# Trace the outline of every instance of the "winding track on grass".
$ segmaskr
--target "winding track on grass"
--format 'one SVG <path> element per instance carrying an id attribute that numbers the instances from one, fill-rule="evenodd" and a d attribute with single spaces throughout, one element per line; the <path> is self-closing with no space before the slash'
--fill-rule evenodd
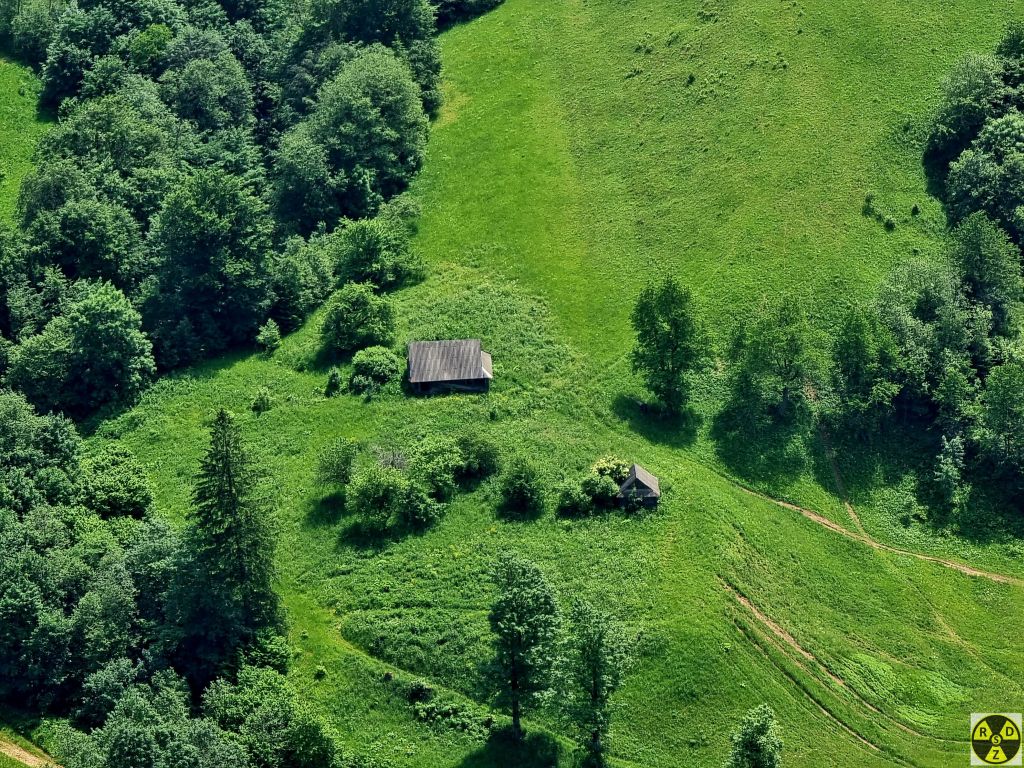
<path id="1" fill-rule="evenodd" d="M 52 766 L 59 768 L 56 763 L 49 758 L 31 753 L 0 734 L 0 753 L 30 768 L 45 768 Z"/>
<path id="2" fill-rule="evenodd" d="M 818 513 L 791 503 L 774 498 L 733 480 L 737 487 L 747 494 L 797 513 L 829 530 L 878 550 L 937 564 L 956 571 L 968 576 L 986 579 L 998 583 L 1024 587 L 1024 579 L 1004 574 L 982 570 L 958 561 L 903 549 L 879 541 L 865 532 L 852 531 Z M 843 502 L 849 510 L 853 509 L 847 500 Z M 854 512 L 850 519 L 859 520 Z"/>

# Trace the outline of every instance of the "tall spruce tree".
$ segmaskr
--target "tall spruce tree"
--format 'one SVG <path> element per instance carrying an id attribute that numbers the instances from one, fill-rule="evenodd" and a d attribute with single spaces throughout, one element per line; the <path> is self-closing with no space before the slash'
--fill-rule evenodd
<path id="1" fill-rule="evenodd" d="M 185 536 L 183 558 L 172 600 L 179 631 L 177 654 L 192 683 L 200 689 L 214 677 L 235 665 L 240 654 L 262 631 L 281 627 L 281 608 L 273 588 L 275 543 L 269 510 L 258 496 L 253 463 L 244 445 L 240 429 L 229 412 L 221 408 L 212 424 L 210 448 L 202 461 L 193 496 L 193 507 Z"/>
<path id="2" fill-rule="evenodd" d="M 500 593 L 490 613 L 491 626 L 496 635 L 496 660 L 500 678 L 500 696 L 509 706 L 512 717 L 512 735 L 517 742 L 523 739 L 521 720 L 523 709 L 531 704 L 535 696 L 548 687 L 553 666 L 558 625 L 558 612 L 554 596 L 542 573 L 534 563 L 513 552 L 505 552 L 499 559 L 492 576 Z"/>

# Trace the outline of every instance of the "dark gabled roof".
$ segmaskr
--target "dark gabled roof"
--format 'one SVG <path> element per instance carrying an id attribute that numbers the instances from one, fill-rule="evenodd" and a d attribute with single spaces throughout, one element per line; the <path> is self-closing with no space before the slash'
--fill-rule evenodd
<path id="1" fill-rule="evenodd" d="M 477 339 L 417 342 L 410 343 L 408 348 L 409 378 L 410 383 L 427 383 L 487 379 L 492 378 L 490 355 L 481 351 L 481 341 Z"/>
<path id="2" fill-rule="evenodd" d="M 638 464 L 633 464 L 630 469 L 629 474 L 626 480 L 620 488 L 620 495 L 623 495 L 638 483 L 651 490 L 653 496 L 660 497 L 660 487 L 658 478 Z"/>

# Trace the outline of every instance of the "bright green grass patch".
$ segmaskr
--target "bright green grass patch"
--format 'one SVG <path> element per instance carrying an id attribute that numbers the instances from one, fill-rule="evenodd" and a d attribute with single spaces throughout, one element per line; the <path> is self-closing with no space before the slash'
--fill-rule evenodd
<path id="1" fill-rule="evenodd" d="M 631 300 L 651 275 L 671 270 L 696 290 L 717 330 L 723 331 L 752 310 L 763 296 L 785 291 L 806 304 L 812 316 L 828 322 L 843 298 L 865 298 L 894 262 L 916 249 L 932 252 L 942 217 L 938 204 L 926 195 L 918 145 L 941 77 L 966 49 L 989 50 L 1003 23 L 1004 3 L 926 3 L 889 7 L 873 2 L 647 2 L 627 5 L 611 0 L 550 4 L 541 0 L 511 0 L 503 8 L 446 36 L 443 48 L 449 100 L 431 141 L 428 164 L 417 184 L 427 199 L 421 243 L 431 257 L 469 259 L 515 277 L 550 299 L 566 330 L 598 362 L 611 363 L 626 346 Z M 875 191 L 877 207 L 896 222 L 894 233 L 862 212 L 866 192 Z M 915 203 L 924 209 L 920 218 L 910 216 Z"/>
<path id="2" fill-rule="evenodd" d="M 11 220 L 15 211 L 19 187 L 22 179 L 31 167 L 31 158 L 37 142 L 46 129 L 48 121 L 39 114 L 37 104 L 39 85 L 38 80 L 31 70 L 0 55 L 0 218 Z"/>

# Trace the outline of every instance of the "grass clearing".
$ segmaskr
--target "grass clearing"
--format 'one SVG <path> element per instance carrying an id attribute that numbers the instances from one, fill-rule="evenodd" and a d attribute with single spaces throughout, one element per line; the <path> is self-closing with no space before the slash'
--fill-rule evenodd
<path id="1" fill-rule="evenodd" d="M 1024 694 L 1016 637 L 992 629 L 1024 609 L 1024 591 L 853 541 L 742 489 L 730 476 L 810 508 L 854 531 L 819 441 L 786 447 L 767 442 L 726 458 L 708 434 L 724 392 L 720 374 L 710 374 L 698 388 L 697 419 L 682 430 L 651 423 L 631 402 L 641 392 L 627 365 L 632 300 L 651 274 L 670 269 L 692 287 L 720 340 L 767 293 L 787 290 L 804 303 L 823 338 L 841 297 L 866 298 L 894 261 L 914 251 L 935 252 L 942 213 L 925 192 L 916 139 L 941 76 L 963 51 L 990 49 L 1012 4 L 995 1 L 907 5 L 761 0 L 742 7 L 727 3 L 508 0 L 502 8 L 443 37 L 448 103 L 432 134 L 427 165 L 414 190 L 425 208 L 417 243 L 432 267 L 428 281 L 397 293 L 401 341 L 433 335 L 480 336 L 495 359 L 495 386 L 488 396 L 409 399 L 394 391 L 372 401 L 322 395 L 327 372 L 316 364 L 316 317 L 270 357 L 233 355 L 159 382 L 137 408 L 98 425 L 92 440 L 119 440 L 136 452 L 151 474 L 159 507 L 179 519 L 187 509 L 191 480 L 206 442 L 206 419 L 222 404 L 244 415 L 261 385 L 273 394 L 271 411 L 242 419 L 272 483 L 281 525 L 280 585 L 290 613 L 297 683 L 328 715 L 346 751 L 392 766 L 496 766 L 512 760 L 479 727 L 489 714 L 483 667 L 489 656 L 487 571 L 497 552 L 514 547 L 538 562 L 562 596 L 580 594 L 615 612 L 641 634 L 641 662 L 621 692 L 611 754 L 618 766 L 705 766 L 723 762 L 734 717 L 763 700 L 776 707 L 786 740 L 786 765 L 944 767 L 962 759 L 969 712 L 1003 709 Z M 493 480 L 459 497 L 439 526 L 420 536 L 366 542 L 335 502 L 323 499 L 312 483 L 316 453 L 343 434 L 373 445 L 408 445 L 425 434 L 468 429 L 492 436 L 506 451 L 531 453 L 552 485 L 609 452 L 642 463 L 662 478 L 665 500 L 655 515 L 506 523 L 496 518 Z M 888 543 L 1022 576 L 1024 562 L 1006 542 L 962 542 L 893 522 L 879 495 L 900 485 L 848 464 L 840 453 L 840 470 L 854 470 L 850 493 L 869 533 Z M 405 693 L 415 678 L 426 679 L 457 714 L 437 720 L 419 718 Z M 569 755 L 560 724 L 541 714 L 530 721 L 538 753 Z M 868 189 L 897 226 L 891 232 L 861 211 Z"/>
<path id="2" fill-rule="evenodd" d="M 37 107 L 39 82 L 30 69 L 0 54 L 0 148 L 0 219 L 12 220 L 15 212 L 19 187 L 22 179 L 32 166 L 31 160 L 36 144 L 50 121 L 40 114 Z"/>

